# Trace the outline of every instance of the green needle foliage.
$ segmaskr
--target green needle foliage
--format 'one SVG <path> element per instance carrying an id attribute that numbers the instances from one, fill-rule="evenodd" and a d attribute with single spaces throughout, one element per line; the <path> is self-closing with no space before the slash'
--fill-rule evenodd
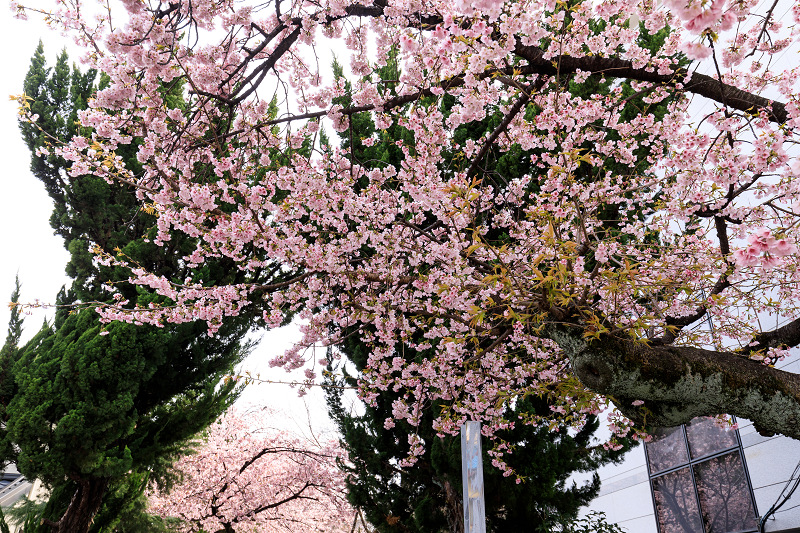
<path id="1" fill-rule="evenodd" d="M 352 414 L 346 409 L 342 389 L 356 385 L 356 379 L 347 373 L 346 366 L 338 371 L 331 366 L 327 372 L 329 414 L 339 427 L 351 464 L 344 467 L 349 475 L 347 486 L 349 502 L 360 509 L 379 532 L 455 533 L 463 530 L 462 483 L 460 437 L 438 436 L 431 426 L 442 404 L 426 407 L 418 427 L 404 421 L 395 421 L 394 427 L 386 427 L 385 421 L 392 418 L 392 396 L 387 392 L 378 396 L 375 405 L 365 406 L 364 414 Z M 611 451 L 592 445 L 592 437 L 599 425 L 595 416 L 578 432 L 551 432 L 548 428 L 519 424 L 514 429 L 500 432 L 496 435 L 514 449 L 505 461 L 524 482 L 518 484 L 516 477 L 506 477 L 501 470 L 493 467 L 484 442 L 484 472 L 487 530 L 496 532 L 517 531 L 543 532 L 564 529 L 577 518 L 578 509 L 597 496 L 601 482 L 596 474 L 584 485 L 567 482 L 572 473 L 593 471 L 602 465 L 619 459 L 634 444 L 629 442 L 619 451 Z M 413 149 L 413 135 L 397 124 L 380 133 L 366 114 L 352 116 L 350 130 L 341 135 L 343 149 L 350 151 L 352 158 L 365 166 L 401 165 L 403 156 L 395 141 L 400 139 Z M 485 175 L 501 184 L 516 176 L 531 172 L 530 154 L 521 151 L 487 156 Z M 336 348 L 359 373 L 366 368 L 370 348 L 354 333 Z M 549 414 L 547 398 L 530 396 L 520 401 L 506 414 L 509 420 Z M 452 135 L 478 140 L 502 121 L 502 115 L 497 114 L 482 121 L 458 127 Z M 413 467 L 399 469 L 398 463 L 409 456 L 410 448 L 407 437 L 416 433 L 426 444 L 426 450 Z M 384 80 L 399 79 L 397 64 L 392 60 L 380 73 Z M 406 348 L 402 356 L 413 361 L 433 355 Z M 450 168 L 457 171 L 467 162 L 452 156 Z M 367 147 L 362 140 L 379 135 L 379 141 Z M 441 105 L 452 106 L 455 100 L 446 98 Z M 345 99 L 340 103 L 346 108 L 349 102 Z M 505 236 L 492 236 L 500 241 Z"/>
<path id="2" fill-rule="evenodd" d="M 7 328 L 7 336 L 3 345 L 0 349 L 0 420 L 7 420 L 7 409 L 9 404 L 14 397 L 18 389 L 17 385 L 13 377 L 13 368 L 19 358 L 20 352 L 18 346 L 22 333 L 23 320 L 20 309 L 17 305 L 20 297 L 20 284 L 18 276 L 15 280 L 15 287 L 11 295 L 10 304 L 10 316 Z M 0 457 L 7 457 L 14 453 L 12 443 L 6 438 L 7 432 L 5 425 L 0 425 Z"/>
<path id="3" fill-rule="evenodd" d="M 192 251 L 197 243 L 188 238 L 175 238 L 162 248 L 152 243 L 154 218 L 142 211 L 133 191 L 92 176 L 69 176 L 68 163 L 54 154 L 37 151 L 67 141 L 78 132 L 75 119 L 97 89 L 96 72 L 70 69 L 65 51 L 52 69 L 47 68 L 41 43 L 33 56 L 24 87 L 33 113 L 40 115 L 36 125 L 20 123 L 23 137 L 32 153 L 31 171 L 44 185 L 55 205 L 50 222 L 71 255 L 66 271 L 75 281 L 58 296 L 59 307 L 52 325 L 46 324 L 31 341 L 18 349 L 19 327 L 13 321 L 0 366 L 3 375 L 0 390 L 5 428 L 0 445 L 0 461 L 14 462 L 28 479 L 38 478 L 51 490 L 39 531 L 79 533 L 94 531 L 156 531 L 162 526 L 144 512 L 143 493 L 150 482 L 168 485 L 175 478 L 169 466 L 186 451 L 192 437 L 212 423 L 235 399 L 239 390 L 227 377 L 253 346 L 242 339 L 256 320 L 249 314 L 226 321 L 214 336 L 207 335 L 205 323 L 166 324 L 161 328 L 120 323 L 102 324 L 94 311 L 75 304 L 110 301 L 115 290 L 132 303 L 169 305 L 169 301 L 143 288 L 128 284 L 126 270 L 94 263 L 90 248 L 97 247 L 110 254 L 120 253 L 133 262 L 171 278 L 189 273 L 180 258 Z M 277 278 L 259 271 L 244 275 L 220 260 L 190 271 L 196 282 L 218 284 Z M 134 172 L 138 171 L 135 142 L 117 152 Z M 178 83 L 163 89 L 181 106 L 181 87 Z"/>
<path id="4" fill-rule="evenodd" d="M 431 424 L 443 405 L 426 405 L 418 427 L 401 420 L 387 426 L 384 421 L 393 419 L 393 400 L 402 397 L 402 390 L 394 398 L 388 390 L 378 396 L 374 405 L 365 406 L 362 414 L 350 413 L 342 389 L 357 385 L 356 375 L 367 368 L 369 348 L 360 338 L 368 331 L 353 331 L 337 349 L 347 362 L 335 369 L 332 356 L 327 375 L 329 413 L 338 425 L 351 463 L 345 467 L 349 475 L 347 487 L 350 503 L 361 510 L 380 533 L 400 532 L 451 533 L 463 530 L 460 438 L 437 435 Z M 597 496 L 601 482 L 596 474 L 582 486 L 567 482 L 573 473 L 592 472 L 602 465 L 618 461 L 636 443 L 625 440 L 616 452 L 592 445 L 592 438 L 600 423 L 592 416 L 580 431 L 569 431 L 562 426 L 556 433 L 545 427 L 532 427 L 519 421 L 549 414 L 548 397 L 530 395 L 507 407 L 506 420 L 518 421 L 513 429 L 497 432 L 497 437 L 514 451 L 503 458 L 522 483 L 493 467 L 484 442 L 484 472 L 487 531 L 499 532 L 514 531 L 541 532 L 558 531 L 617 530 L 600 518 L 578 521 L 578 510 Z M 367 168 L 401 167 L 403 158 L 397 140 L 414 152 L 414 134 L 396 123 L 384 130 L 378 130 L 367 113 L 351 116 L 349 130 L 340 135 L 341 146 L 355 163 Z M 510 180 L 525 175 L 539 176 L 542 172 L 530 162 L 534 152 L 514 147 L 502 152 L 490 148 L 478 170 L 479 177 L 502 189 Z M 451 133 L 461 146 L 469 138 L 479 146 L 505 119 L 499 109 L 482 120 L 460 126 Z M 667 102 L 648 107 L 629 85 L 621 86 L 623 93 L 628 99 L 622 118 L 629 119 L 645 108 L 658 120 L 662 119 Z M 594 76 L 581 85 L 571 84 L 565 88 L 576 95 L 611 91 L 614 81 Z M 393 96 L 391 80 L 401 79 L 396 59 L 390 56 L 387 66 L 378 71 L 385 99 Z M 655 155 L 642 147 L 631 167 L 616 164 L 608 170 L 623 174 L 648 172 L 648 157 Z M 419 435 L 427 449 L 413 467 L 400 469 L 397 465 L 410 454 L 409 434 Z M 466 172 L 470 162 L 458 154 L 450 154 L 441 172 Z M 438 101 L 423 98 L 414 105 L 437 105 L 446 113 L 457 102 L 447 94 Z M 417 352 L 406 345 L 401 356 L 411 361 L 432 357 L 433 351 Z M 650 36 L 643 30 L 642 47 L 653 47 L 666 37 L 666 31 Z M 482 239 L 500 248 L 510 237 L 506 234 L 486 234 Z M 524 111 L 529 119 L 540 110 L 530 102 Z M 491 228 L 492 211 L 476 213 Z M 338 102 L 346 109 L 350 105 L 347 94 Z M 588 174 L 577 175 L 575 179 L 597 179 Z M 342 68 L 335 64 L 335 73 L 342 77 Z M 605 231 L 617 231 L 612 221 Z M 609 212 L 609 221 L 620 218 Z M 529 187 L 540 186 L 535 178 Z M 432 219 L 419 226 L 435 223 Z M 611 212 L 619 206 L 608 206 Z"/>
<path id="5" fill-rule="evenodd" d="M 329 413 L 341 430 L 343 443 L 349 454 L 350 465 L 344 467 L 348 473 L 348 498 L 381 533 L 401 532 L 438 533 L 462 531 L 463 518 L 460 437 L 438 436 L 432 427 L 434 417 L 441 406 L 433 405 L 426 409 L 418 426 L 413 427 L 405 421 L 395 421 L 394 427 L 386 428 L 384 421 L 392 418 L 392 398 L 381 394 L 375 405 L 365 407 L 363 414 L 352 414 L 346 409 L 341 386 L 355 384 L 355 378 L 346 375 L 338 380 L 329 373 L 327 390 Z M 596 473 L 584 484 L 569 483 L 568 479 L 573 473 L 593 471 L 604 464 L 619 461 L 633 444 L 629 442 L 617 452 L 592 445 L 592 437 L 600 424 L 595 416 L 578 432 L 552 432 L 548 428 L 519 424 L 514 429 L 498 432 L 497 436 L 513 447 L 513 453 L 505 457 L 506 462 L 524 482 L 518 484 L 515 477 L 506 477 L 501 470 L 493 467 L 484 441 L 484 476 L 487 531 L 497 532 L 516 531 L 543 532 L 567 530 L 577 517 L 579 509 L 597 495 L 601 483 Z M 510 420 L 518 416 L 545 415 L 550 411 L 546 398 L 530 396 L 516 404 L 513 411 L 506 413 Z M 355 368 L 364 368 L 368 353 L 362 343 L 354 337 L 340 349 Z M 400 469 L 398 463 L 410 455 L 407 437 L 410 433 L 419 435 L 428 447 L 414 466 Z"/>

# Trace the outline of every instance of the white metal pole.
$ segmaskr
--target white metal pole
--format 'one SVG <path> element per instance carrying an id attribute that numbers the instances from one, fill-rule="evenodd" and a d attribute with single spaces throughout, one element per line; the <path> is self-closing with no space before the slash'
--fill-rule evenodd
<path id="1" fill-rule="evenodd" d="M 486 533 L 485 514 L 484 485 L 483 478 L 480 423 L 471 421 L 461 426 L 462 479 L 463 485 L 464 533 Z"/>

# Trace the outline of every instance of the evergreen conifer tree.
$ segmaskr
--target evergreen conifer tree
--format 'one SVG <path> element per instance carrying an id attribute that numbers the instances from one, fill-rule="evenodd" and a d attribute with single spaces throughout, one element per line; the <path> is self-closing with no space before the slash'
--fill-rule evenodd
<path id="1" fill-rule="evenodd" d="M 17 275 L 15 282 L 15 286 L 10 299 L 10 316 L 7 328 L 7 335 L 4 343 L 0 351 L 0 420 L 6 420 L 6 411 L 9 403 L 16 393 L 17 387 L 12 370 L 18 359 L 20 351 L 18 347 L 22 332 L 23 320 L 20 309 L 17 305 L 20 297 L 20 283 Z M 5 425 L 0 425 L 0 457 L 6 457 L 14 452 L 5 436 L 6 432 Z"/>
<path id="2" fill-rule="evenodd" d="M 339 426 L 351 463 L 347 466 L 349 499 L 381 533 L 400 532 L 457 533 L 463 530 L 460 438 L 439 435 L 431 426 L 442 405 L 425 405 L 418 426 L 396 420 L 393 410 L 394 397 L 387 391 L 377 397 L 373 405 L 365 405 L 363 414 L 352 414 L 346 410 L 342 390 L 357 385 L 356 377 L 347 373 L 347 366 L 359 372 L 368 367 L 369 348 L 363 340 L 370 332 L 363 329 L 344 334 L 344 341 L 335 347 L 348 363 L 336 366 L 331 356 L 326 380 L 329 413 Z M 507 477 L 495 467 L 484 442 L 484 473 L 487 532 L 523 531 L 530 532 L 569 531 L 580 510 L 598 494 L 601 484 L 597 474 L 581 486 L 567 481 L 573 473 L 594 471 L 604 464 L 618 461 L 636 442 L 627 440 L 619 450 L 609 450 L 592 445 L 592 437 L 600 422 L 592 415 L 580 432 L 568 432 L 565 427 L 528 426 L 521 421 L 550 413 L 547 396 L 527 396 L 506 413 L 506 420 L 521 420 L 512 428 L 494 434 L 514 451 L 503 459 L 516 476 Z M 414 136 L 395 121 L 387 130 L 377 130 L 368 114 L 351 115 L 348 130 L 340 134 L 341 147 L 361 166 L 383 168 L 390 164 L 399 170 L 404 162 L 400 144 L 414 151 Z M 450 153 L 446 165 L 454 172 L 467 171 L 470 176 L 490 181 L 499 189 L 516 177 L 538 173 L 531 161 L 531 154 L 516 146 L 499 153 L 494 147 L 484 156 L 481 168 L 466 168 L 465 159 Z M 497 128 L 504 116 L 499 110 L 483 119 L 462 125 L 452 132 L 460 147 L 470 138 L 480 145 L 480 140 Z M 385 68 L 379 69 L 385 99 L 393 96 L 393 80 L 401 79 L 396 57 L 390 57 Z M 607 170 L 617 173 L 647 172 L 649 149 L 639 148 L 636 161 L 628 167 L 614 162 Z M 605 93 L 613 89 L 611 83 L 596 75 L 580 86 L 569 83 L 565 90 Z M 628 101 L 622 117 L 633 118 L 643 107 L 640 95 L 626 83 L 621 88 Z M 399 463 L 411 455 L 410 434 L 416 434 L 425 444 L 425 452 L 412 467 L 398 468 Z M 667 34 L 665 30 L 652 36 L 643 30 L 640 45 L 646 47 L 660 46 Z M 404 346 L 402 357 L 411 362 L 431 355 Z M 669 101 L 649 108 L 656 121 L 662 118 Z M 488 234 L 481 237 L 501 247 L 505 235 Z M 456 101 L 445 94 L 440 103 L 445 113 Z M 352 103 L 346 93 L 337 103 L 347 109 Z M 524 110 L 529 116 L 540 111 L 531 103 Z M 594 179 L 576 170 L 576 179 Z M 342 77 L 342 67 L 334 64 L 334 74 Z M 613 221 L 608 223 L 605 231 L 616 232 Z M 608 221 L 620 219 L 609 211 Z M 435 221 L 415 225 L 423 228 Z M 532 187 L 538 187 L 538 180 L 531 180 Z M 487 347 L 476 346 L 477 352 Z M 487 219 L 485 227 L 493 227 Z"/>
<path id="3" fill-rule="evenodd" d="M 32 153 L 32 172 L 44 185 L 55 204 L 51 224 L 71 255 L 66 271 L 74 280 L 68 290 L 62 290 L 53 324 L 47 325 L 18 352 L 9 383 L 15 387 L 4 413 L 5 428 L 0 461 L 13 461 L 28 479 L 39 478 L 52 492 L 42 518 L 42 531 L 77 533 L 116 530 L 120 514 L 138 515 L 144 523 L 142 493 L 149 482 L 170 482 L 169 466 L 185 450 L 188 441 L 220 416 L 238 394 L 235 384 L 226 378 L 252 347 L 242 338 L 256 321 L 251 314 L 226 321 L 214 336 L 208 336 L 206 324 L 198 322 L 158 327 L 116 323 L 103 325 L 94 311 L 80 304 L 97 301 L 111 301 L 114 292 L 131 302 L 169 306 L 169 301 L 126 281 L 130 273 L 95 262 L 92 250 L 123 254 L 130 260 L 168 276 L 188 273 L 182 258 L 197 245 L 190 237 L 175 239 L 162 248 L 152 243 L 154 218 L 139 207 L 133 191 L 91 175 L 71 176 L 68 163 L 48 150 L 52 145 L 67 141 L 76 133 L 75 119 L 96 90 L 96 72 L 69 68 L 67 53 L 61 53 L 53 69 L 47 69 L 41 42 L 33 57 L 24 86 L 32 111 L 40 116 L 37 125 L 21 124 L 22 135 Z M 221 260 L 190 271 L 193 278 L 200 283 L 220 283 L 273 278 L 282 275 L 278 270 L 241 274 Z M 118 152 L 134 172 L 138 169 L 135 143 Z M 163 87 L 175 106 L 181 105 L 181 85 L 177 83 Z"/>
<path id="4" fill-rule="evenodd" d="M 460 437 L 438 435 L 432 427 L 434 416 L 441 406 L 427 406 L 417 427 L 398 420 L 388 427 L 384 421 L 392 419 L 392 398 L 380 396 L 374 405 L 365 405 L 363 414 L 352 414 L 345 408 L 342 391 L 345 386 L 355 386 L 356 380 L 345 373 L 344 379 L 335 379 L 329 373 L 327 393 L 330 416 L 337 422 L 351 464 L 343 466 L 349 474 L 347 486 L 349 499 L 381 533 L 400 532 L 438 533 L 463 531 Z M 545 532 L 564 530 L 576 519 L 580 508 L 598 495 L 601 481 L 596 473 L 584 484 L 569 483 L 570 475 L 581 472 L 592 472 L 604 464 L 620 460 L 633 444 L 630 440 L 619 450 L 607 450 L 592 443 L 592 438 L 600 423 L 596 417 L 590 417 L 589 422 L 577 433 L 542 426 L 536 427 L 519 423 L 514 428 L 498 432 L 497 436 L 514 449 L 503 458 L 516 475 L 508 477 L 495 467 L 484 442 L 484 475 L 487 531 L 500 532 L 512 531 Z M 549 404 L 546 398 L 531 396 L 517 403 L 509 418 L 548 414 Z M 355 368 L 363 368 L 368 352 L 355 336 L 340 348 Z M 411 454 L 407 436 L 416 433 L 426 444 L 426 450 L 413 466 L 401 468 L 397 465 Z M 426 354 L 406 352 L 408 357 L 422 357 Z"/>

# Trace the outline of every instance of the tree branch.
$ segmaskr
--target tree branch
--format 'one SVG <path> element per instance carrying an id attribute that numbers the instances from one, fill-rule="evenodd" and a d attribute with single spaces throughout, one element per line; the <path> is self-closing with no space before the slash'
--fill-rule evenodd
<path id="1" fill-rule="evenodd" d="M 800 345 L 800 317 L 785 325 L 772 331 L 762 333 L 755 336 L 754 343 L 741 351 L 750 352 L 785 346 L 790 347 L 794 347 Z"/>
<path id="2" fill-rule="evenodd" d="M 543 85 L 546 78 L 542 76 L 536 82 L 535 86 L 522 89 L 522 94 L 509 110 L 503 120 L 488 137 L 475 157 L 467 171 L 467 178 L 471 177 L 475 175 L 481 162 L 499 136 L 505 131 L 513 120 L 529 101 L 532 93 L 538 91 Z"/>
<path id="3" fill-rule="evenodd" d="M 684 69 L 679 69 L 667 74 L 660 74 L 655 71 L 649 71 L 645 68 L 634 68 L 632 62 L 613 57 L 589 56 L 578 58 L 566 55 L 545 59 L 542 51 L 539 47 L 522 45 L 519 39 L 513 52 L 526 60 L 536 73 L 550 75 L 574 73 L 579 70 L 616 78 L 626 78 L 631 80 L 676 86 L 680 85 L 683 91 L 700 95 L 723 104 L 723 99 L 731 108 L 750 114 L 755 114 L 764 110 L 770 121 L 782 124 L 789 118 L 784 104 L 744 91 L 710 76 L 697 73 L 690 73 Z"/>
<path id="4" fill-rule="evenodd" d="M 800 440 L 800 375 L 778 370 L 733 352 L 721 352 L 683 346 L 652 346 L 645 343 L 606 336 L 594 341 L 584 339 L 582 327 L 551 324 L 545 328 L 546 335 L 557 343 L 570 359 L 574 373 L 587 388 L 611 398 L 623 414 L 638 424 L 649 426 L 673 426 L 689 422 L 694 417 L 703 415 L 728 414 L 751 420 L 758 431 L 766 435 L 779 433 Z M 800 340 L 800 319 L 785 328 L 786 338 Z M 642 407 L 631 406 L 634 400 L 644 400 Z"/>

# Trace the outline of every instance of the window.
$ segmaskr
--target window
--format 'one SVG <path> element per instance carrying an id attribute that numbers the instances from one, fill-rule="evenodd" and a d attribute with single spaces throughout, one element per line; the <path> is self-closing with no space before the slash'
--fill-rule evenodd
<path id="1" fill-rule="evenodd" d="M 660 533 L 738 533 L 757 531 L 757 520 L 753 496 L 743 460 L 743 455 L 737 431 L 720 428 L 714 420 L 709 418 L 696 418 L 686 426 L 653 431 L 653 438 L 645 447 L 657 522 Z"/>

